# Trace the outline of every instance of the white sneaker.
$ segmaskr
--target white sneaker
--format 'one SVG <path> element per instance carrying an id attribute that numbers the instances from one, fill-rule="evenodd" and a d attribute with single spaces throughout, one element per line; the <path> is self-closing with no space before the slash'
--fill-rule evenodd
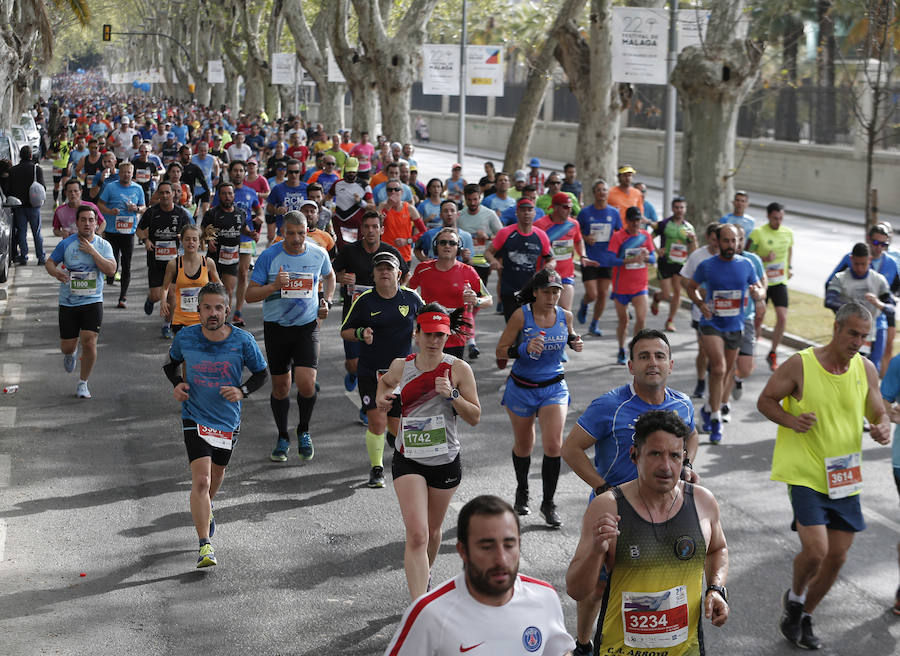
<path id="1" fill-rule="evenodd" d="M 79 398 L 83 398 L 88 399 L 92 398 L 86 381 L 79 381 L 77 388 L 76 395 Z"/>

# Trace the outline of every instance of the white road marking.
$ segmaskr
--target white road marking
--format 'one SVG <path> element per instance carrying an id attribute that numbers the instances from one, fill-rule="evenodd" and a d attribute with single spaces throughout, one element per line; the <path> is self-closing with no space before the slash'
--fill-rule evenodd
<path id="1" fill-rule="evenodd" d="M 5 559 L 5 543 L 7 531 L 6 521 L 4 519 L 0 519 L 0 567 Z"/>
<path id="2" fill-rule="evenodd" d="M 900 524 L 871 509 L 863 507 L 862 511 L 867 520 L 881 524 L 896 533 L 900 535 Z"/>
<path id="3" fill-rule="evenodd" d="M 24 344 L 24 333 L 8 333 L 7 338 L 7 343 L 8 347 L 13 348 L 21 348 Z"/>
<path id="4" fill-rule="evenodd" d="M 16 408 L 12 407 L 5 408 L 0 408 L 0 428 L 12 428 L 15 426 L 16 414 Z"/>
<path id="5" fill-rule="evenodd" d="M 6 487 L 9 485 L 11 469 L 11 456 L 8 454 L 0 454 L 0 488 Z"/>
<path id="6" fill-rule="evenodd" d="M 26 317 L 26 307 L 23 305 L 18 305 L 10 310 L 10 316 L 13 320 L 20 321 L 24 321 Z"/>
<path id="7" fill-rule="evenodd" d="M 0 368 L 0 378 L 4 385 L 15 385 L 20 383 L 21 373 L 22 368 L 20 364 L 16 363 L 3 363 L 2 368 Z"/>

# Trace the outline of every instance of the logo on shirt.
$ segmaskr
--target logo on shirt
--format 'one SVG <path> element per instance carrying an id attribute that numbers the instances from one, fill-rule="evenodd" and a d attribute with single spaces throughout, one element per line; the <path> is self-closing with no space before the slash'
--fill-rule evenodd
<path id="1" fill-rule="evenodd" d="M 689 560 L 694 556 L 696 549 L 696 545 L 694 539 L 689 536 L 681 536 L 674 543 L 675 556 L 681 560 Z"/>
<path id="2" fill-rule="evenodd" d="M 640 558 L 640 549 L 638 545 L 630 545 L 629 550 L 630 556 L 632 559 L 636 559 Z"/>
<path id="3" fill-rule="evenodd" d="M 542 644 L 542 635 L 540 629 L 534 626 L 529 626 L 523 633 L 522 640 L 525 650 L 529 652 L 535 652 L 539 650 Z"/>
<path id="4" fill-rule="evenodd" d="M 460 653 L 464 653 L 484 644 L 483 641 L 481 642 L 476 644 L 468 647 L 465 647 L 461 644 L 460 643 L 459 650 Z"/>
<path id="5" fill-rule="evenodd" d="M 403 317 L 406 317 L 409 311 L 409 306 L 407 305 L 399 305 L 398 309 L 400 313 Z"/>

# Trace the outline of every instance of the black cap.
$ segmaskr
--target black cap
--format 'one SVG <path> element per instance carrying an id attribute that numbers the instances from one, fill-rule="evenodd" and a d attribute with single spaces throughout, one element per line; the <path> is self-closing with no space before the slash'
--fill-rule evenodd
<path id="1" fill-rule="evenodd" d="M 386 263 L 399 270 L 400 268 L 400 263 L 397 257 L 392 253 L 385 251 L 374 254 L 372 261 L 374 266 Z"/>

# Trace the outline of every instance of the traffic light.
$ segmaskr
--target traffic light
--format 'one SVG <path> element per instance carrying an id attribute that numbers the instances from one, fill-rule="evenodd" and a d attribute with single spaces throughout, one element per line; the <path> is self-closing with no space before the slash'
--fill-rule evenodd
<path id="1" fill-rule="evenodd" d="M 103 31 L 102 40 L 106 42 L 111 41 L 111 24 L 103 24 Z"/>

